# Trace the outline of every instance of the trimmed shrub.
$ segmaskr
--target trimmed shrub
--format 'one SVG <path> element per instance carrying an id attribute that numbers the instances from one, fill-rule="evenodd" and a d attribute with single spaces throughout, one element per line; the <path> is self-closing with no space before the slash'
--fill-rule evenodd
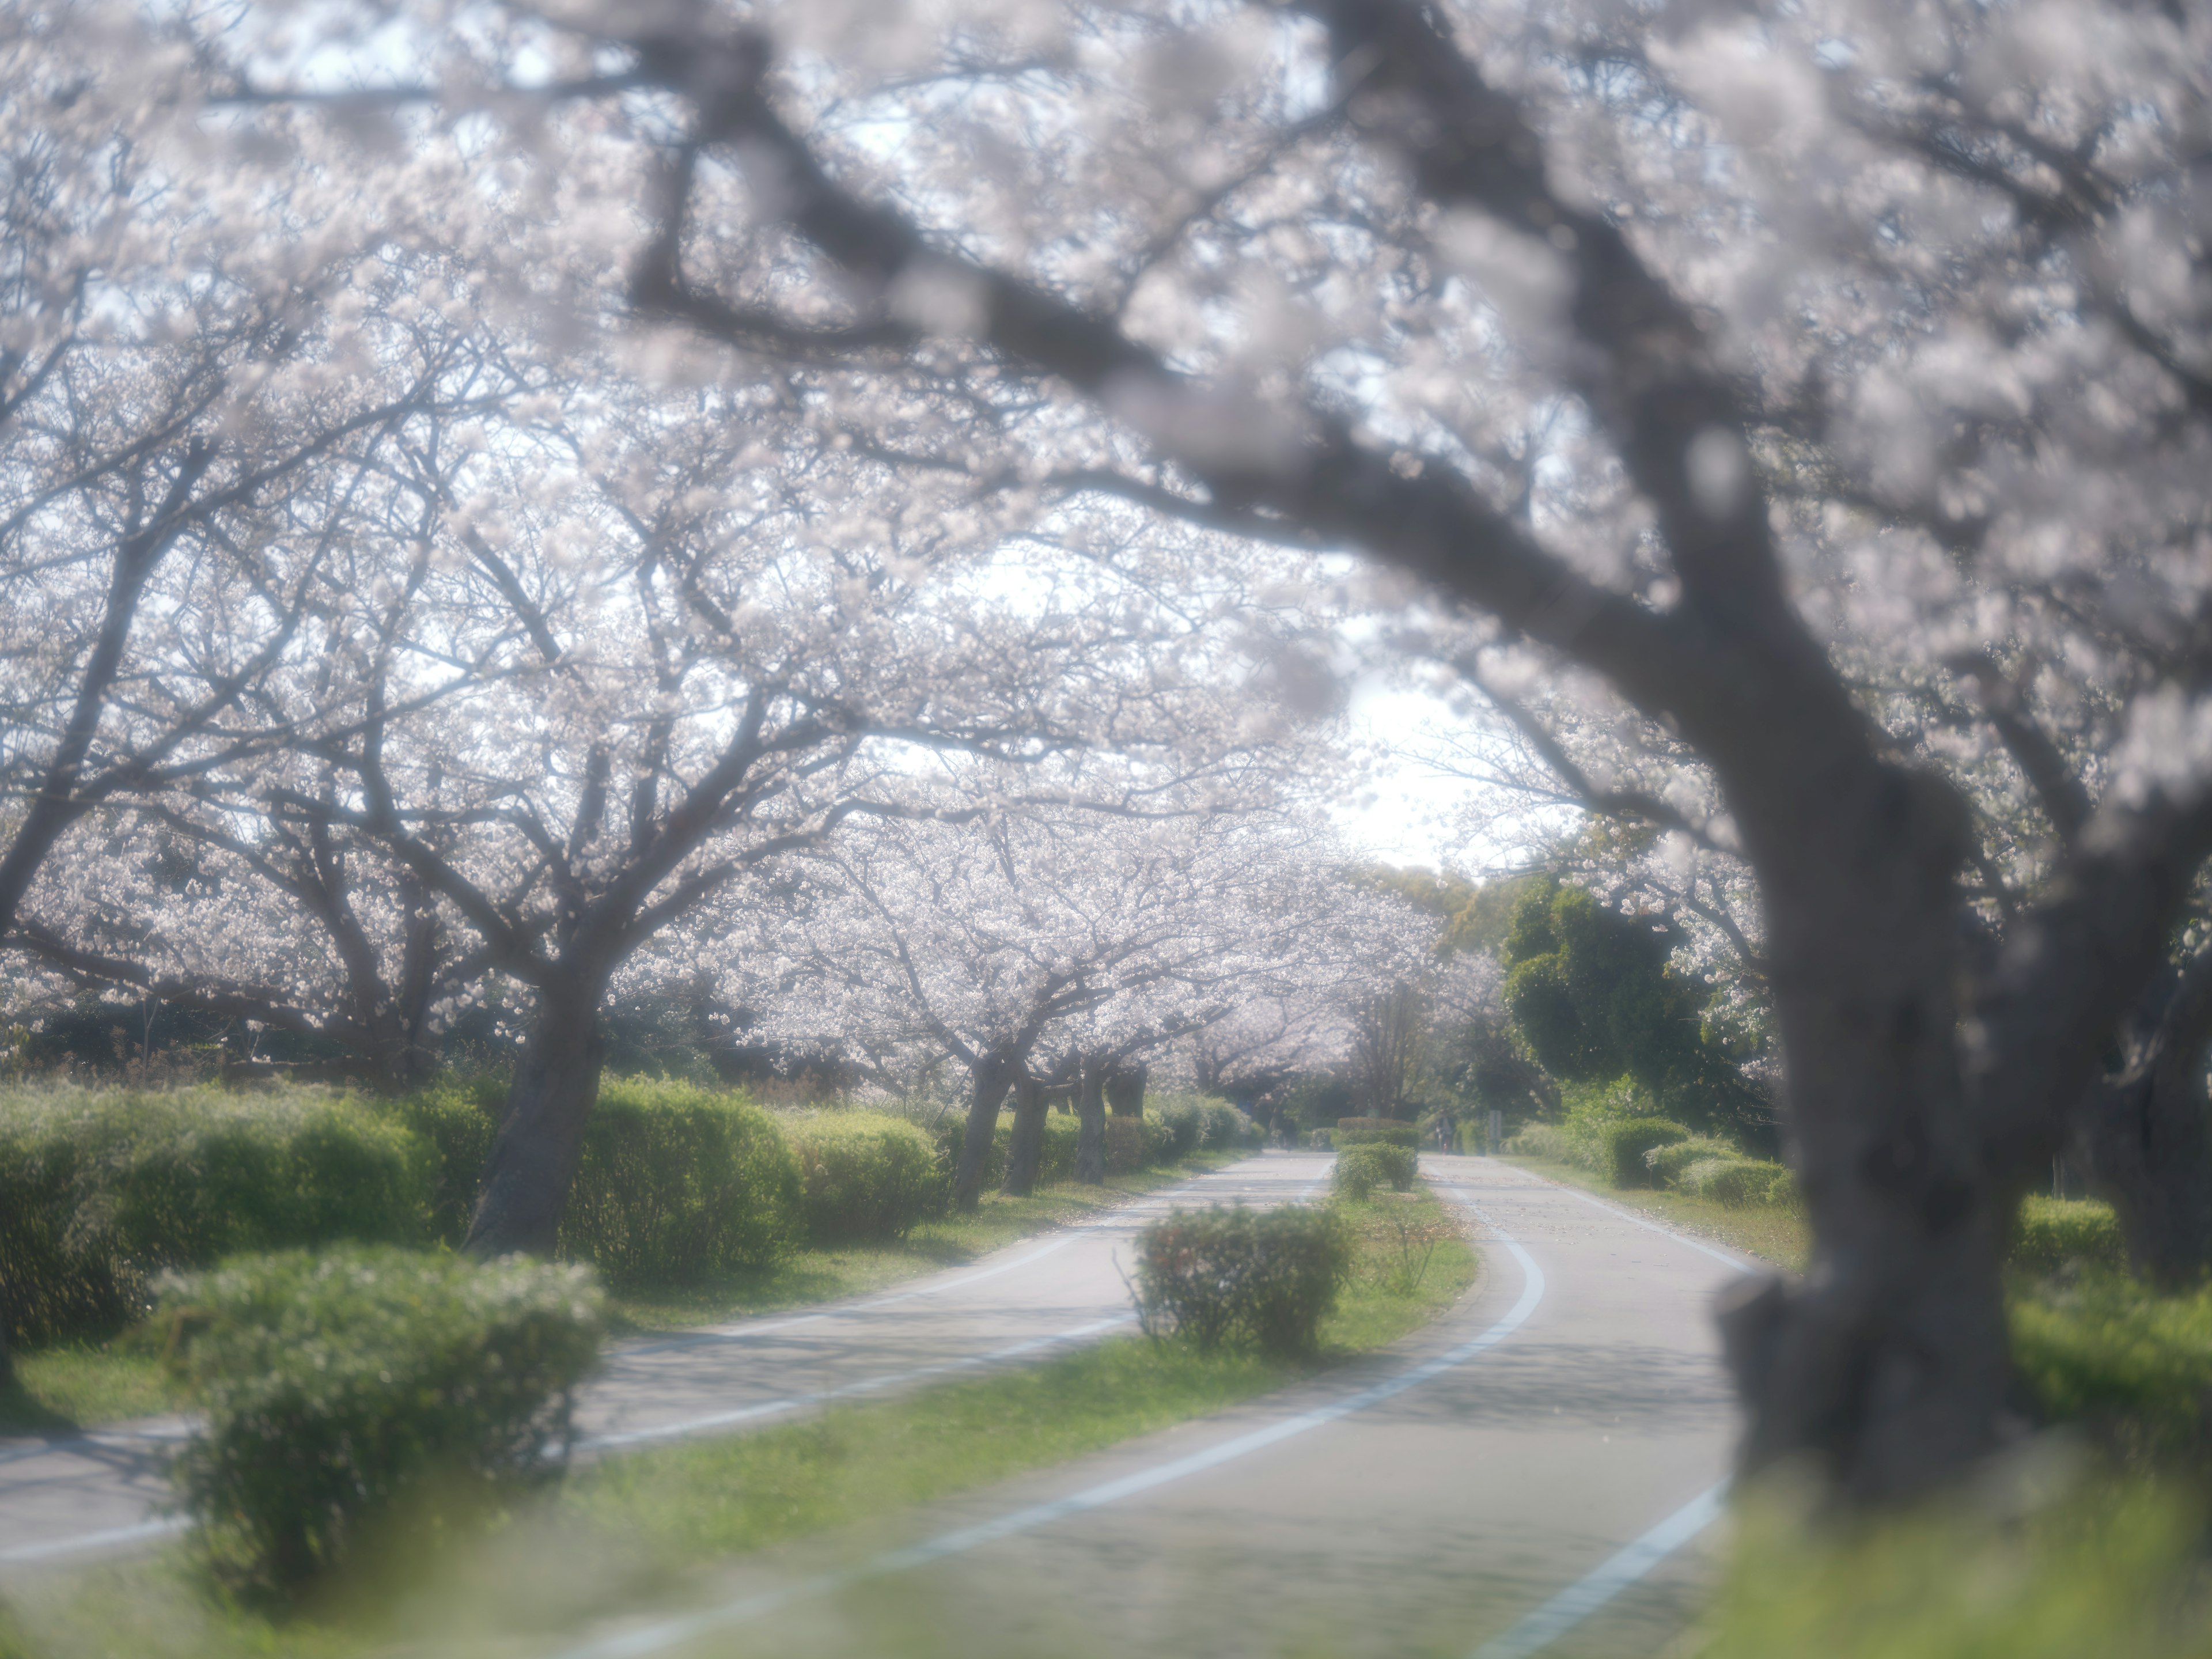
<path id="1" fill-rule="evenodd" d="M 2118 1269 L 2124 1265 L 2124 1245 L 2118 1221 L 2110 1206 L 2098 1200 L 2069 1200 L 2032 1195 L 2022 1201 L 2015 1225 L 2008 1260 L 2014 1267 L 2027 1273 L 2041 1275 L 2053 1273 L 2069 1263 Z"/>
<path id="2" fill-rule="evenodd" d="M 1598 1167 L 1616 1188 L 1651 1185 L 1651 1175 L 1645 1160 L 1650 1151 L 1688 1139 L 1688 1130 L 1664 1118 L 1647 1117 L 1607 1121 L 1598 1127 L 1595 1139 L 1601 1150 Z"/>
<path id="3" fill-rule="evenodd" d="M 1203 1143 L 1204 1121 L 1199 1103 L 1192 1097 L 1165 1097 L 1156 1095 L 1147 1100 L 1143 1121 L 1164 1131 L 1170 1138 L 1168 1158 L 1178 1158 L 1196 1152 Z"/>
<path id="4" fill-rule="evenodd" d="M 1413 1124 L 1391 1119 L 1365 1117 L 1348 1117 L 1339 1120 L 1332 1139 L 1339 1149 L 1359 1145 L 1382 1144 L 1417 1149 L 1419 1143 L 1419 1131 Z"/>
<path id="5" fill-rule="evenodd" d="M 1105 1118 L 1103 1139 L 1106 1169 L 1109 1174 L 1133 1172 L 1146 1164 L 1149 1144 L 1145 1119 L 1109 1115 Z"/>
<path id="6" fill-rule="evenodd" d="M 444 1083 L 376 1104 L 379 1113 L 401 1124 L 422 1143 L 426 1158 L 426 1208 L 429 1238 L 457 1248 L 465 1239 L 481 1189 L 482 1177 L 505 1105 L 507 1085 L 497 1079 L 482 1078 L 470 1081 Z"/>
<path id="7" fill-rule="evenodd" d="M 1143 1125 L 1145 1139 L 1145 1163 L 1149 1165 L 1161 1165 L 1173 1163 L 1183 1153 L 1182 1136 L 1176 1126 L 1149 1114 L 1138 1121 Z"/>
<path id="8" fill-rule="evenodd" d="M 1684 1172 L 1692 1164 L 1711 1160 L 1741 1159 L 1744 1156 L 1735 1146 L 1715 1138 L 1693 1134 L 1650 1149 L 1644 1157 L 1651 1185 L 1659 1186 L 1678 1186 Z"/>
<path id="9" fill-rule="evenodd" d="M 798 1163 L 771 1115 L 744 1097 L 681 1083 L 624 1079 L 605 1083 L 584 1136 L 582 1158 L 561 1227 L 559 1247 L 565 1257 L 592 1262 L 613 1282 L 676 1281 L 772 1262 L 790 1250 L 801 1231 L 801 1183 Z"/>
<path id="10" fill-rule="evenodd" d="M 1678 1184 L 1683 1190 L 1735 1209 L 1793 1203 L 1796 1188 L 1790 1171 L 1782 1164 L 1732 1156 L 1694 1162 L 1679 1176 Z"/>
<path id="11" fill-rule="evenodd" d="M 1256 1145 L 1263 1138 L 1261 1129 L 1248 1114 L 1230 1102 L 1212 1097 L 1204 1097 L 1200 1102 L 1202 1126 L 1201 1147 L 1209 1151 Z"/>
<path id="12" fill-rule="evenodd" d="M 1347 1147 L 1338 1154 L 1332 1175 L 1333 1188 L 1339 1194 L 1363 1201 L 1379 1186 L 1387 1186 L 1395 1191 L 1409 1191 L 1416 1176 L 1418 1155 L 1411 1149 L 1392 1144 L 1371 1143 Z"/>
<path id="13" fill-rule="evenodd" d="M 1309 1133 L 1309 1145 L 1314 1148 L 1326 1150 L 1332 1148 L 1334 1143 L 1333 1132 L 1328 1128 L 1314 1128 Z"/>
<path id="14" fill-rule="evenodd" d="M 817 1245 L 904 1237 L 917 1223 L 945 1214 L 951 1188 L 930 1139 L 908 1121 L 873 1113 L 854 1111 L 822 1114 L 786 1121 L 783 1130 L 798 1162 L 801 1189 L 801 1214 L 806 1235 Z"/>
<path id="15" fill-rule="evenodd" d="M 426 1233 L 427 1158 L 422 1144 L 404 1127 L 349 1097 L 302 1089 L 234 1096 L 206 1087 L 162 1094 L 46 1087 L 0 1093 L 0 1266 L 13 1340 L 33 1340 L 113 1328 L 144 1313 L 151 1276 L 166 1268 L 204 1266 L 228 1254 L 352 1240 L 415 1243 Z"/>
<path id="16" fill-rule="evenodd" d="M 398 1518 L 424 1545 L 555 1473 L 566 1459 L 574 1388 L 597 1362 L 603 1304 L 586 1270 L 511 1259 L 490 1264 L 380 1247 L 340 1247 L 318 1255 L 301 1251 L 245 1259 L 198 1278 L 168 1281 L 162 1303 L 177 1334 L 176 1360 L 207 1411 L 207 1423 L 173 1466 L 181 1495 L 221 1575 L 246 1589 L 294 1589 L 337 1565 L 386 1523 Z"/>
<path id="17" fill-rule="evenodd" d="M 1525 1125 L 1504 1142 L 1501 1150 L 1510 1155 L 1534 1158 L 1563 1163 L 1572 1162 L 1571 1149 L 1564 1131 L 1559 1126 L 1533 1121 Z"/>
<path id="18" fill-rule="evenodd" d="M 1332 1307 L 1352 1264 L 1353 1242 L 1349 1226 L 1334 1209 L 1291 1206 L 1260 1212 L 1216 1206 L 1201 1212 L 1176 1212 L 1146 1228 L 1139 1238 L 1137 1297 L 1139 1316 L 1149 1334 L 1185 1335 L 1204 1351 L 1234 1335 L 1249 1340 L 1267 1354 L 1291 1355 L 1310 1352 L 1316 1345 L 1319 1322 Z"/>

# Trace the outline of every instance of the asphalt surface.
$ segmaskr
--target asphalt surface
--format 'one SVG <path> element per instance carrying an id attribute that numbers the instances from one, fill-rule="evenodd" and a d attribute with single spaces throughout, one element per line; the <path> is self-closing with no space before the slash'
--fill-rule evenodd
<path id="1" fill-rule="evenodd" d="M 1037 1237 L 878 1295 L 619 1346 L 581 1395 L 577 1420 L 587 1456 L 696 1434 L 742 1432 L 838 1400 L 880 1396 L 997 1365 L 1013 1364 L 1107 1334 L 1128 1322 L 1128 1245 L 1136 1230 L 1174 1204 L 1240 1201 L 1264 1206 L 1310 1194 L 1327 1168 L 1320 1158 L 1261 1154 L 1118 1207 L 1091 1223 Z M 163 1418 L 64 1438 L 0 1438 L 0 1577 L 153 1546 L 178 1525 L 161 1513 L 170 1494 L 165 1466 L 191 1426 L 185 1418 Z"/>
<path id="2" fill-rule="evenodd" d="M 1710 1313 L 1713 1294 L 1741 1269 L 1730 1256 L 1575 1192 L 1491 1160 L 1424 1154 L 1423 1170 L 1435 1187 L 1480 1214 L 1486 1272 L 1471 1295 L 1414 1338 L 1304 1386 L 996 1488 L 771 1552 L 695 1579 L 654 1612 L 537 1634 L 516 1650 L 578 1659 L 635 1659 L 642 1655 L 1290 1655 L 1622 1656 L 1657 1654 L 1680 1634 L 1708 1583 L 1721 1528 L 1706 1528 L 1738 1424 Z"/>

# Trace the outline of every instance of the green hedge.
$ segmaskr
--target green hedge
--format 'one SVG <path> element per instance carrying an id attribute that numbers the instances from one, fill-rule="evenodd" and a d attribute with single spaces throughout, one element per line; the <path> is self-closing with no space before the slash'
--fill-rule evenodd
<path id="1" fill-rule="evenodd" d="M 560 1230 L 559 1248 L 565 1257 L 590 1261 L 613 1282 L 670 1282 L 772 1262 L 790 1251 L 800 1236 L 802 1192 L 799 1165 L 773 1116 L 744 1097 L 680 1083 L 626 1079 L 605 1082 L 583 1139 L 582 1157 Z"/>
<path id="2" fill-rule="evenodd" d="M 512 1260 L 489 1264 L 372 1245 L 241 1259 L 200 1278 L 167 1281 L 162 1307 L 178 1337 L 173 1353 L 206 1413 L 206 1424 L 173 1466 L 181 1496 L 220 1574 L 244 1588 L 289 1591 L 335 1566 L 365 1542 L 397 1544 L 399 1528 L 421 1556 L 442 1537 L 557 1469 L 567 1454 L 574 1389 L 598 1361 L 603 1304 L 586 1270 Z"/>
<path id="3" fill-rule="evenodd" d="M 951 1185 L 931 1139 L 909 1121 L 874 1113 L 854 1111 L 823 1114 L 786 1121 L 784 1131 L 798 1161 L 803 1223 L 808 1237 L 817 1245 L 904 1237 L 918 1223 L 944 1215 L 950 1200 Z"/>
<path id="4" fill-rule="evenodd" d="M 1332 1307 L 1350 1270 L 1353 1247 L 1350 1227 L 1333 1208 L 1285 1207 L 1258 1212 L 1216 1206 L 1201 1212 L 1176 1212 L 1144 1230 L 1138 1240 L 1137 1300 L 1144 1328 L 1153 1335 L 1181 1334 L 1205 1351 L 1237 1336 L 1270 1354 L 1310 1353 L 1316 1345 L 1319 1322 Z"/>
<path id="5" fill-rule="evenodd" d="M 2124 1266 L 2124 1245 L 2118 1221 L 2109 1205 L 2099 1200 L 2068 1200 L 2032 1195 L 2021 1202 L 2008 1259 L 2013 1266 L 2030 1274 L 2049 1274 L 2070 1263 L 2113 1268 Z"/>
<path id="6" fill-rule="evenodd" d="M 1563 1129 L 1557 1125 L 1533 1122 L 1525 1125 L 1504 1142 L 1501 1150 L 1509 1155 L 1534 1158 L 1559 1163 L 1574 1163 L 1573 1151 Z"/>
<path id="7" fill-rule="evenodd" d="M 1374 1143 L 1348 1146 L 1337 1155 L 1332 1176 L 1333 1189 L 1346 1197 L 1364 1201 L 1380 1185 L 1399 1191 L 1410 1190 L 1417 1173 L 1418 1155 L 1413 1149 L 1393 1144 Z"/>
<path id="8" fill-rule="evenodd" d="M 1644 1161 L 1650 1183 L 1656 1186 L 1678 1186 L 1685 1172 L 1692 1165 L 1707 1161 L 1740 1159 L 1744 1156 L 1737 1148 L 1725 1141 L 1711 1137 L 1694 1134 L 1654 1147 L 1646 1152 Z"/>
<path id="9" fill-rule="evenodd" d="M 401 1125 L 348 1097 L 301 1091 L 236 1095 L 204 1088 L 166 1093 L 45 1087 L 0 1092 L 0 1273 L 13 1340 L 27 1342 L 114 1328 L 145 1312 L 150 1278 L 164 1267 L 204 1266 L 228 1255 L 353 1239 L 405 1243 L 425 1237 L 429 1161 L 421 1143 Z"/>
<path id="10" fill-rule="evenodd" d="M 428 1182 L 424 1196 L 430 1239 L 458 1248 L 465 1237 L 481 1189 L 483 1174 L 507 1102 L 507 1084 L 493 1077 L 448 1080 L 374 1105 L 379 1113 L 401 1124 L 423 1145 Z"/>
<path id="11" fill-rule="evenodd" d="M 1413 1124 L 1394 1119 L 1366 1117 L 1340 1118 L 1332 1133 L 1332 1145 L 1340 1149 L 1362 1145 L 1385 1144 L 1415 1149 L 1419 1146 L 1419 1132 Z"/>
<path id="12" fill-rule="evenodd" d="M 1732 1156 L 1698 1161 L 1683 1171 L 1677 1183 L 1683 1190 L 1735 1209 L 1790 1204 L 1794 1200 L 1795 1183 L 1790 1170 L 1779 1164 Z"/>
<path id="13" fill-rule="evenodd" d="M 1651 1173 L 1645 1161 L 1648 1152 L 1689 1138 L 1687 1129 L 1664 1118 L 1647 1117 L 1607 1121 L 1595 1132 L 1599 1158 L 1598 1168 L 1614 1187 L 1624 1188 L 1652 1185 Z"/>

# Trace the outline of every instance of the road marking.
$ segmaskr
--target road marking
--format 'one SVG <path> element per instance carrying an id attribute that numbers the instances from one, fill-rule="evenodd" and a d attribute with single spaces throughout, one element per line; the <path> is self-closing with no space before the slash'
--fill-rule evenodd
<path id="1" fill-rule="evenodd" d="M 870 1377 L 830 1389 L 774 1400 L 671 1424 L 583 1437 L 576 1443 L 575 1450 L 587 1452 L 690 1436 L 764 1417 L 848 1398 L 917 1379 L 957 1370 L 985 1367 L 1063 1343 L 1077 1341 L 1134 1322 L 1134 1315 L 1123 1315 L 1091 1322 L 1050 1335 L 1031 1339 L 982 1354 L 963 1357 Z"/>
<path id="2" fill-rule="evenodd" d="M 1208 1449 L 1044 1503 L 872 1558 L 855 1565 L 743 1597 L 698 1613 L 665 1620 L 566 1650 L 557 1659 L 630 1659 L 659 1652 L 707 1633 L 749 1622 L 792 1604 L 831 1594 L 860 1583 L 920 1567 L 1120 1501 L 1234 1461 L 1382 1402 L 1473 1359 L 1504 1340 L 1526 1322 L 1543 1298 L 1547 1286 L 1542 1271 L 1532 1257 L 1463 1193 L 1454 1189 L 1453 1196 L 1486 1225 L 1519 1264 L 1525 1281 L 1520 1297 L 1507 1314 L 1480 1335 L 1396 1376 L 1340 1400 L 1230 1439 Z"/>
<path id="3" fill-rule="evenodd" d="M 1524 1659 L 1550 1644 L 1651 1571 L 1674 1552 L 1693 1540 L 1721 1516 L 1728 1483 L 1723 1482 L 1703 1493 L 1565 1590 L 1474 1651 L 1471 1659 Z"/>
<path id="4" fill-rule="evenodd" d="M 184 1516 L 169 1516 L 55 1540 L 0 1550 L 0 1564 L 13 1564 L 43 1559 L 118 1545 L 137 1542 L 184 1530 L 191 1522 Z"/>

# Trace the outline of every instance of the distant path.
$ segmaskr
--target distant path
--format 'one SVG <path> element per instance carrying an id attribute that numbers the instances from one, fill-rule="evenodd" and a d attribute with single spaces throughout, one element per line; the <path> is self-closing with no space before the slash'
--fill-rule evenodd
<path id="1" fill-rule="evenodd" d="M 651 1653 L 1000 1655 L 1437 1655 L 1492 1659 L 1655 1655 L 1679 1633 L 1710 1575 L 1711 1522 L 1738 1422 L 1710 1312 L 1712 1294 L 1740 1270 L 1729 1254 L 1495 1160 L 1425 1154 L 1424 1173 L 1489 1223 L 1484 1280 L 1448 1315 L 1392 1349 L 1237 1408 L 961 1498 L 751 1557 L 696 1582 L 691 1604 L 537 1644 L 572 1659 L 638 1659 Z"/>
<path id="2" fill-rule="evenodd" d="M 837 1399 L 879 1395 L 1097 1339 L 1128 1321 L 1129 1243 L 1138 1229 L 1174 1203 L 1241 1200 L 1261 1206 L 1296 1199 L 1315 1189 L 1328 1163 L 1315 1154 L 1261 1153 L 1118 1206 L 1086 1224 L 1032 1237 L 969 1262 L 868 1297 L 617 1346 L 581 1397 L 577 1420 L 587 1454 L 696 1434 L 734 1432 Z M 156 1513 L 168 1496 L 165 1463 L 190 1430 L 189 1419 L 168 1417 L 63 1438 L 0 1438 L 0 1573 L 146 1546 L 176 1527 Z"/>

